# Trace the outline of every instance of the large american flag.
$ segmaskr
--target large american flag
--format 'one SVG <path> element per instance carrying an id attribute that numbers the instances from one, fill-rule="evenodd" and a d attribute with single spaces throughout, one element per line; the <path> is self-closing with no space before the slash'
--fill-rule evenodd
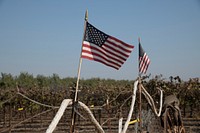
<path id="1" fill-rule="evenodd" d="M 144 50 L 143 49 L 139 41 L 139 72 L 140 74 L 143 73 L 145 74 L 147 70 L 150 63 L 150 60 L 148 56 Z"/>
<path id="2" fill-rule="evenodd" d="M 95 61 L 100 62 L 106 65 L 114 68 L 118 70 L 127 59 L 131 53 L 134 47 L 135 46 L 127 44 L 122 41 L 103 32 L 99 30 L 92 25 L 88 22 L 86 22 L 86 26 L 83 43 L 81 57 L 84 58 Z"/>

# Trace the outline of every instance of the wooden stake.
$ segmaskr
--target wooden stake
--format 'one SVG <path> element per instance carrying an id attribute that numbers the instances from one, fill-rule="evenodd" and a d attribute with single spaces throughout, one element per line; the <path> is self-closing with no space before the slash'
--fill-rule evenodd
<path id="1" fill-rule="evenodd" d="M 77 78 L 76 86 L 75 95 L 73 101 L 74 102 L 73 105 L 78 101 L 77 100 L 78 94 L 78 89 L 80 77 L 81 68 L 82 62 L 82 57 L 81 59 L 82 52 L 82 48 L 81 46 L 81 51 L 79 61 L 79 65 L 78 69 Z M 73 106 L 72 109 L 72 115 L 71 124 L 70 133 L 73 133 L 74 132 L 75 120 L 75 113 L 74 108 L 76 107 Z M 86 22 L 88 21 L 88 11 L 87 9 L 85 15 L 84 30 L 82 43 L 84 40 L 86 26 Z"/>
<path id="2" fill-rule="evenodd" d="M 142 90 L 141 85 L 141 78 L 139 78 L 139 118 L 140 122 L 139 120 L 139 125 L 140 129 L 139 127 L 141 133 L 142 133 L 142 112 L 141 114 L 142 110 L 142 97 L 141 92 L 142 94 L 141 90 L 142 92 L 141 88 Z"/>
<path id="3" fill-rule="evenodd" d="M 138 71 L 138 75 L 139 79 L 138 81 L 139 81 L 138 85 L 139 89 L 139 111 L 138 116 L 139 114 L 139 118 L 140 122 L 139 120 L 139 127 L 141 133 L 142 131 L 142 113 L 141 115 L 142 107 L 142 97 L 141 92 L 142 94 L 141 90 L 142 92 L 141 87 L 141 75 L 140 71 Z M 140 69 L 140 65 L 139 67 L 140 64 L 139 62 L 140 62 L 139 56 L 138 57 L 138 70 Z M 140 40 L 141 40 L 139 36 L 138 41 L 140 45 Z M 139 52 L 139 47 L 138 46 L 138 50 Z M 138 56 L 139 54 L 138 52 Z"/>

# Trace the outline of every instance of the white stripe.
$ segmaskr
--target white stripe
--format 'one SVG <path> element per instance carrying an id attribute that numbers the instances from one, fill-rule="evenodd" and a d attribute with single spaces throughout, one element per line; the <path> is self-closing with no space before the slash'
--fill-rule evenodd
<path id="1" fill-rule="evenodd" d="M 120 61 L 124 63 L 125 60 L 113 55 L 113 54 L 110 53 L 106 51 L 100 47 L 94 44 L 90 43 L 86 41 L 84 41 L 84 44 L 90 46 L 94 47 L 100 50 L 101 51 L 103 51 L 101 52 L 105 54 L 105 55 L 113 57 L 115 59 Z M 113 50 L 108 50 L 111 51 L 113 53 L 115 53 Z M 86 47 L 82 46 L 84 47 L 82 48 L 86 50 Z M 115 54 L 119 55 L 119 53 L 117 53 Z M 126 57 L 122 57 L 125 58 L 126 60 Z M 107 49 L 109 48 L 104 48 Z M 95 50 L 94 49 L 94 51 L 95 51 Z M 90 50 L 90 52 L 91 52 L 91 51 Z M 110 58 L 109 57 L 109 59 L 110 59 Z M 117 62 L 118 62 L 118 61 L 117 60 Z M 120 64 L 121 64 L 121 63 L 120 62 Z"/>
<path id="2" fill-rule="evenodd" d="M 116 53 L 119 53 L 117 54 L 124 58 L 128 58 L 124 56 L 117 51 L 119 51 L 128 56 L 130 55 L 131 51 L 129 52 L 125 51 L 122 49 L 114 45 L 109 43 L 110 42 L 105 42 L 106 45 L 102 45 L 107 49 L 109 49 L 109 48 L 105 46 L 107 45 L 113 48 L 114 49 L 110 49 L 110 51 L 112 51 Z"/>
<path id="3" fill-rule="evenodd" d="M 118 52 L 114 50 L 109 48 L 110 47 L 106 47 L 106 45 L 103 45 L 102 47 L 107 50 L 108 50 L 109 53 L 113 53 L 122 58 L 123 58 L 123 62 L 124 61 L 128 58 L 127 57 Z M 109 43 L 104 43 L 107 44 Z"/>
<path id="4" fill-rule="evenodd" d="M 121 68 L 120 67 L 107 61 L 106 60 L 101 58 L 101 57 L 93 55 L 86 53 L 83 52 L 82 55 L 85 56 L 90 57 L 94 59 L 99 59 L 97 60 L 103 61 L 99 63 L 105 62 L 103 63 L 113 66 L 117 68 Z"/>
<path id="5" fill-rule="evenodd" d="M 147 70 L 150 63 L 150 59 L 149 59 L 147 54 L 145 52 L 140 62 L 140 72 L 145 73 L 146 73 Z"/>
<path id="6" fill-rule="evenodd" d="M 149 63 L 149 59 L 147 63 L 146 61 L 146 65 L 144 67 L 144 72 L 145 74 L 147 70 L 150 62 Z"/>
<path id="7" fill-rule="evenodd" d="M 102 46 L 102 47 L 108 50 L 108 51 L 113 53 L 117 55 L 125 60 L 126 60 L 127 57 L 123 55 L 117 51 L 116 52 L 116 48 L 112 45 L 111 46 L 108 42 L 104 43 L 107 44 Z M 109 48 L 110 47 L 106 47 L 106 45 L 110 45 L 113 49 L 114 47 L 114 50 Z M 120 51 L 125 54 L 126 53 L 125 52 L 119 49 L 118 50 Z M 129 52 L 129 55 L 126 54 L 128 57 L 130 54 Z"/>
<path id="8" fill-rule="evenodd" d="M 129 47 L 128 47 L 117 41 L 112 39 L 113 38 L 110 38 L 106 39 L 118 45 L 119 46 L 123 47 L 125 49 L 130 51 L 130 52 L 134 49 Z M 128 44 L 127 43 L 127 45 L 128 45 Z"/>
<path id="9" fill-rule="evenodd" d="M 103 60 L 108 59 L 106 60 L 111 61 L 115 63 L 120 65 L 121 67 L 122 63 L 119 62 L 108 57 L 104 54 L 103 54 L 100 52 L 93 49 L 87 48 L 88 47 L 83 47 L 83 50 L 85 50 L 89 52 L 93 52 L 99 55 L 104 57 L 105 59 Z M 95 56 L 94 54 L 93 56 Z M 83 53 L 84 53 L 84 52 L 83 51 Z M 103 59 L 103 58 L 102 57 L 102 59 Z"/>

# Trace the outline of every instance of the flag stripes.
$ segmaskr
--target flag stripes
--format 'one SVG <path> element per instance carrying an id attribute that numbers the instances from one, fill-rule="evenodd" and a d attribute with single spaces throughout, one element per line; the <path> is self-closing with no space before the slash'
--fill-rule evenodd
<path id="1" fill-rule="evenodd" d="M 139 65 L 139 71 L 140 73 L 144 73 L 145 74 L 147 70 L 150 63 L 150 59 L 148 57 L 146 53 L 145 53 L 143 57 L 141 58 L 140 59 L 140 65 L 139 63 L 140 67 Z"/>
<path id="2" fill-rule="evenodd" d="M 145 74 L 147 70 L 150 63 L 150 60 L 148 56 L 144 50 L 143 49 L 140 43 L 139 44 L 139 71 L 140 73 L 144 73 Z"/>
<path id="3" fill-rule="evenodd" d="M 122 41 L 117 39 L 117 38 L 110 36 L 100 31 L 93 26 L 87 22 L 88 23 L 86 27 L 86 34 L 83 43 L 82 49 L 82 53 L 81 57 L 84 58 L 91 60 L 97 61 L 102 63 L 106 65 L 114 68 L 118 70 L 123 64 L 127 59 L 131 53 L 134 47 L 134 46 L 127 44 Z M 90 31 L 92 28 L 92 32 Z M 106 40 L 102 40 L 102 38 L 104 39 Z"/>

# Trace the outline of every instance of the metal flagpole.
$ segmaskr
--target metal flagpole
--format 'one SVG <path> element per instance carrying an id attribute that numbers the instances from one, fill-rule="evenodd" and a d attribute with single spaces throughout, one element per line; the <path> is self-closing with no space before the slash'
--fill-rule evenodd
<path id="1" fill-rule="evenodd" d="M 141 87 L 141 74 L 139 70 L 138 73 L 139 81 L 138 79 L 139 83 L 138 82 L 139 91 L 139 125 L 140 129 L 139 127 L 140 131 L 141 133 L 142 131 L 142 113 L 141 115 L 142 107 L 142 97 L 141 92 L 142 94 L 141 90 L 142 92 Z M 140 65 L 139 61 L 140 63 L 140 58 L 139 60 L 140 57 L 139 55 L 138 61 L 138 71 L 140 68 L 139 64 Z M 138 38 L 138 41 L 140 45 L 140 38 Z M 139 47 L 138 50 L 140 50 Z M 138 56 L 139 54 L 140 54 L 139 52 Z"/>
<path id="2" fill-rule="evenodd" d="M 74 108 L 75 108 L 74 104 L 76 104 L 78 96 L 78 89 L 80 77 L 80 75 L 82 60 L 81 56 L 82 54 L 82 48 L 81 46 L 81 51 L 80 55 L 79 64 L 78 70 L 77 77 L 76 87 L 75 94 L 73 102 L 75 103 L 73 103 L 72 112 L 72 117 L 71 122 L 70 133 L 73 133 L 74 132 L 75 120 L 75 112 Z M 84 29 L 83 38 L 82 43 L 84 40 L 85 33 L 86 27 L 86 23 L 88 20 L 88 11 L 87 9 L 85 14 Z"/>

